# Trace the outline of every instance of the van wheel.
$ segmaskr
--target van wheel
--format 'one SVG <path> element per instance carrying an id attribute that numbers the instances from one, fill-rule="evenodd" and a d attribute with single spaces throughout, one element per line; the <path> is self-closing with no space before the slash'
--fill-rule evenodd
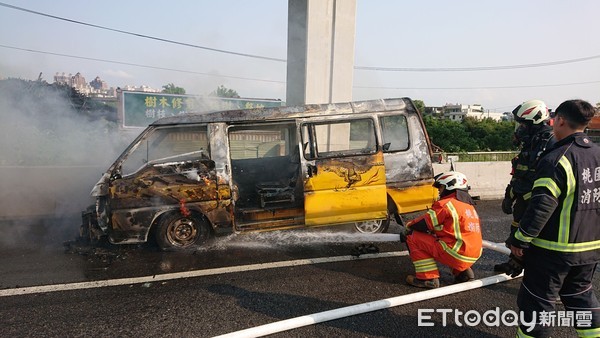
<path id="1" fill-rule="evenodd" d="M 155 236 L 157 244 L 162 251 L 177 251 L 191 249 L 195 248 L 203 243 L 211 237 L 211 231 L 209 225 L 203 218 L 195 214 L 189 216 L 185 216 L 179 213 L 171 213 L 161 218 L 155 230 Z"/>
<path id="2" fill-rule="evenodd" d="M 383 233 L 387 231 L 390 223 L 390 218 L 388 214 L 386 219 L 382 220 L 374 220 L 359 222 L 354 223 L 356 231 L 363 233 Z"/>

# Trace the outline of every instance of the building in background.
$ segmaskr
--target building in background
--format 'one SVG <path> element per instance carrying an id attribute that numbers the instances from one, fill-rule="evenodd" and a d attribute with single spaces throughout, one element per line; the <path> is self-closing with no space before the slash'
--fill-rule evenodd
<path id="1" fill-rule="evenodd" d="M 92 89 L 96 90 L 97 91 L 108 91 L 109 88 L 107 83 L 106 82 L 106 81 L 101 80 L 99 76 L 97 76 L 94 80 L 89 83 Z"/>
<path id="2" fill-rule="evenodd" d="M 425 107 L 424 111 L 424 115 L 428 115 L 433 117 L 436 118 L 443 118 L 443 107 L 439 106 L 435 107 L 431 106 L 429 107 Z"/>
<path id="3" fill-rule="evenodd" d="M 448 104 L 448 103 L 442 107 L 443 117 L 452 121 L 458 121 L 456 122 L 462 121 L 465 117 L 469 116 L 473 116 L 473 117 L 481 115 L 483 112 L 483 108 L 480 104 L 476 104 L 470 105 L 455 103 L 457 104 Z"/>
<path id="4" fill-rule="evenodd" d="M 54 83 L 67 85 L 75 89 L 83 94 L 87 94 L 91 92 L 91 87 L 86 81 L 84 76 L 79 72 L 74 75 L 68 74 L 67 76 L 64 72 L 62 73 L 56 73 L 54 77 Z"/>
<path id="5" fill-rule="evenodd" d="M 463 120 L 467 117 L 471 117 L 478 120 L 482 120 L 486 118 L 490 118 L 497 121 L 501 121 L 503 119 L 504 113 L 499 113 L 495 112 L 485 111 L 483 107 L 479 104 L 473 104 L 469 105 L 456 103 L 457 104 L 447 104 L 441 107 L 442 113 L 443 118 L 453 121 L 459 122 Z"/>
<path id="6" fill-rule="evenodd" d="M 64 73 L 59 73 L 57 72 L 54 76 L 54 83 L 59 84 L 70 85 L 70 82 L 71 74 L 67 75 L 63 72 Z"/>
<path id="7" fill-rule="evenodd" d="M 72 78 L 71 76 L 71 81 L 70 85 L 74 88 L 81 91 L 87 91 L 88 89 L 88 84 L 85 79 L 85 78 L 81 73 L 77 72 Z"/>
<path id="8" fill-rule="evenodd" d="M 54 76 L 54 83 L 59 84 L 67 85 L 75 89 L 82 94 L 97 98 L 117 98 L 117 89 L 108 85 L 108 83 L 97 76 L 91 82 L 87 83 L 84 76 L 78 71 L 74 76 L 70 73 L 67 74 L 63 72 L 61 73 L 57 72 Z M 145 85 L 142 85 L 138 87 L 129 85 L 127 85 L 120 89 L 130 91 L 146 92 L 151 93 L 158 93 L 162 91 L 159 89 L 155 89 Z"/>

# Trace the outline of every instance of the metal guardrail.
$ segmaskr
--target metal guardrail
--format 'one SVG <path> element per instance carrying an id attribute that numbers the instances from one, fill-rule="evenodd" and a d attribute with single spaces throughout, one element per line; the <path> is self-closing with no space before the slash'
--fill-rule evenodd
<path id="1" fill-rule="evenodd" d="M 500 152 L 465 152 L 457 153 L 435 152 L 433 153 L 432 160 L 435 163 L 449 163 L 450 161 L 455 162 L 484 162 L 507 161 L 511 161 L 518 153 L 518 151 L 502 151 Z"/>

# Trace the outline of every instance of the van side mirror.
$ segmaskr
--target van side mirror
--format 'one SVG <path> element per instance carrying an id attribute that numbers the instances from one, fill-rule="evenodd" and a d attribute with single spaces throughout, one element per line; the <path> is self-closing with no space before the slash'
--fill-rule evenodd
<path id="1" fill-rule="evenodd" d="M 391 145 L 391 143 L 386 143 L 384 144 L 383 145 L 383 149 L 384 151 L 388 151 Z"/>
<path id="2" fill-rule="evenodd" d="M 121 179 L 122 177 L 121 171 L 121 167 L 118 167 L 118 168 L 114 170 L 110 177 L 110 181 L 115 181 L 113 180 Z"/>

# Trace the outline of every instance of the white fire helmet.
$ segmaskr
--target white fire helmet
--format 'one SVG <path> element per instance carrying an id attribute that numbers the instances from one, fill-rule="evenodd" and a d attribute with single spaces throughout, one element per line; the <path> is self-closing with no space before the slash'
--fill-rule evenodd
<path id="1" fill-rule="evenodd" d="M 550 118 L 549 110 L 544 102 L 540 100 L 529 100 L 516 107 L 512 112 L 516 121 L 519 122 L 523 122 L 530 121 L 534 124 L 540 124 L 546 121 Z"/>
<path id="2" fill-rule="evenodd" d="M 442 173 L 435 176 L 434 179 L 435 180 L 433 186 L 439 189 L 443 185 L 445 190 L 455 190 L 459 189 L 467 191 L 469 190 L 467 179 L 465 175 L 459 172 L 455 171 L 451 171 Z"/>

